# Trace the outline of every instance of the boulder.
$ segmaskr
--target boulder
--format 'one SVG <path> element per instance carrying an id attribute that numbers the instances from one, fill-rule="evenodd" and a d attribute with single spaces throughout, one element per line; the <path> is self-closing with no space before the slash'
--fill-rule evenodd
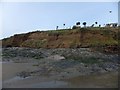
<path id="1" fill-rule="evenodd" d="M 65 58 L 65 57 L 58 55 L 52 55 L 46 58 L 50 60 L 57 61 L 64 60 Z"/>

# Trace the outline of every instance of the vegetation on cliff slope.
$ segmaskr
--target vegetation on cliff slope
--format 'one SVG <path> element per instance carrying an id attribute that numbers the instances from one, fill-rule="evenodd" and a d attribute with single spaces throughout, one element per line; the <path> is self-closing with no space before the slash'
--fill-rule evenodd
<path id="1" fill-rule="evenodd" d="M 24 34 L 17 34 L 8 38 L 3 39 L 2 42 L 2 46 L 5 47 L 22 47 L 39 48 L 72 48 L 89 47 L 98 47 L 114 46 L 118 46 L 118 41 L 120 40 L 119 33 L 120 28 L 116 27 L 117 28 L 98 27 L 93 27 L 95 28 L 87 28 L 69 29 L 56 30 L 46 31 L 37 31 L 31 32 Z"/>

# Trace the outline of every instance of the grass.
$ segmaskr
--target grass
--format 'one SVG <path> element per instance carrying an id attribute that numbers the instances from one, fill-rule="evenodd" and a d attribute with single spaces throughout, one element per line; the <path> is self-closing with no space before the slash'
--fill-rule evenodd
<path id="1" fill-rule="evenodd" d="M 47 31 L 45 32 L 50 36 L 63 35 L 73 33 L 78 31 L 78 29 L 75 29 L 74 31 L 71 29 L 63 29 L 59 30 L 55 30 Z"/>

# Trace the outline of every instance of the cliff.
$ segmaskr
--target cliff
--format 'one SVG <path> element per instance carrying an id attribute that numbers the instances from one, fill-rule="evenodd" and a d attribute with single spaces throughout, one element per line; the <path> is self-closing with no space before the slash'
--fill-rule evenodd
<path id="1" fill-rule="evenodd" d="M 100 27 L 96 27 L 92 28 L 88 28 L 70 29 L 55 30 L 45 31 L 36 31 L 23 34 L 17 34 L 8 38 L 3 39 L 2 42 L 2 46 L 5 47 L 22 47 L 39 48 L 72 48 L 89 47 L 95 47 L 114 46 L 118 46 L 118 42 L 120 39 L 119 32 L 120 28 L 107 28 L 103 27 L 99 28 Z"/>

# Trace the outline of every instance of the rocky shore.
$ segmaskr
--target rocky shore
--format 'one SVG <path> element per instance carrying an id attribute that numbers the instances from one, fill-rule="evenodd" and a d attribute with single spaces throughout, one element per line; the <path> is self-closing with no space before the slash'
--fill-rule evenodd
<path id="1" fill-rule="evenodd" d="M 117 72 L 120 65 L 119 57 L 118 54 L 104 54 L 97 51 L 92 51 L 91 49 L 87 48 L 68 49 L 63 48 L 55 49 L 40 49 L 24 48 L 16 47 L 12 47 L 10 48 L 3 48 L 2 51 L 2 60 L 3 62 L 22 63 L 32 63 L 34 68 L 35 66 L 36 68 L 37 69 L 28 71 L 24 70 L 22 72 L 16 73 L 16 76 L 18 76 L 22 78 L 24 78 L 32 76 L 48 76 L 52 78 L 60 80 L 64 78 L 69 78 L 78 76 L 83 75 L 87 75 L 103 73 L 112 72 Z"/>

